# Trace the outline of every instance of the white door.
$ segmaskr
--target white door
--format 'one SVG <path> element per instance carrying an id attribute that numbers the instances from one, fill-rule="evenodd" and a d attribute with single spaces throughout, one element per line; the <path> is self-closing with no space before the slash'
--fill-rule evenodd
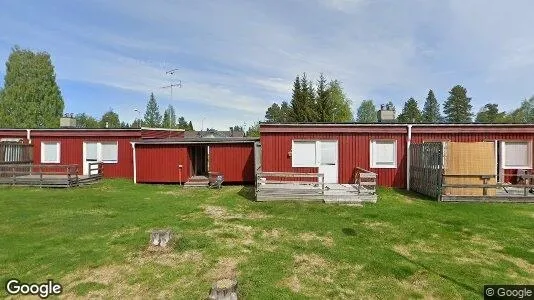
<path id="1" fill-rule="evenodd" d="M 320 141 L 319 144 L 319 173 L 323 173 L 324 177 L 325 183 L 338 183 L 338 141 Z"/>
<path id="2" fill-rule="evenodd" d="M 96 142 L 84 142 L 83 157 L 83 175 L 90 175 L 89 172 L 89 163 L 93 163 L 98 162 L 98 143 Z M 98 171 L 94 171 L 92 172 L 96 172 Z"/>

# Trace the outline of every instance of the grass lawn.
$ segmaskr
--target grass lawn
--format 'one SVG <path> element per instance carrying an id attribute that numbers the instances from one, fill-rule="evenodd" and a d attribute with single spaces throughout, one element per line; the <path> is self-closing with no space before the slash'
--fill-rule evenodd
<path id="1" fill-rule="evenodd" d="M 492 283 L 534 284 L 534 206 L 527 204 L 445 204 L 423 199 L 409 193 L 387 189 L 380 189 L 378 204 L 367 204 L 362 207 L 330 205 L 319 203 L 258 203 L 251 201 L 252 188 L 224 186 L 221 190 L 195 189 L 181 189 L 177 186 L 137 185 L 121 180 L 108 180 L 93 186 L 73 189 L 0 188 L 0 277 L 3 286 L 8 278 L 17 278 L 27 282 L 45 282 L 48 277 L 64 285 L 64 296 L 75 297 L 103 296 L 107 298 L 124 296 L 199 299 L 206 298 L 212 283 L 219 278 L 236 275 L 239 282 L 240 297 L 248 299 L 349 298 L 481 298 L 482 285 Z M 174 249 L 168 252 L 154 252 L 147 249 L 149 233 L 152 228 L 172 228 L 180 237 Z M 0 297 L 6 296 L 3 288 Z"/>

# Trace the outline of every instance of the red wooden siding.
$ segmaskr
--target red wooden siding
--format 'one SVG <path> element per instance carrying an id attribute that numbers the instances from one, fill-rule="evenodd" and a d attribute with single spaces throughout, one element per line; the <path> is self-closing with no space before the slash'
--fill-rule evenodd
<path id="1" fill-rule="evenodd" d="M 292 160 L 289 154 L 291 151 L 292 141 L 296 139 L 323 140 L 338 140 L 338 175 L 340 183 L 352 183 L 355 181 L 354 174 L 356 166 L 378 173 L 378 185 L 401 187 L 405 187 L 406 183 L 406 154 L 406 134 L 399 133 L 361 132 L 352 133 L 346 132 L 339 133 L 335 132 L 325 133 L 298 132 L 294 133 L 266 133 L 262 132 L 261 136 L 262 152 L 262 165 L 263 171 L 270 172 L 280 171 L 283 172 L 317 172 L 317 168 L 310 168 L 292 167 Z M 397 168 L 370 168 L 370 142 L 375 139 L 397 140 Z"/>
<path id="2" fill-rule="evenodd" d="M 60 136 L 36 136 L 32 138 L 32 144 L 34 144 L 34 164 L 41 164 L 41 141 L 60 142 L 60 164 L 76 164 L 79 168 L 79 174 L 83 174 L 83 143 L 91 141 L 96 142 L 103 142 L 105 141 L 118 143 L 118 163 L 105 163 L 103 166 L 104 177 L 111 178 L 133 178 L 133 161 L 132 150 L 130 142 L 134 137 L 108 137 L 110 136 L 96 137 Z"/>
<path id="3" fill-rule="evenodd" d="M 239 144 L 211 144 L 209 150 L 209 167 L 210 171 L 223 173 L 225 182 L 236 183 L 251 183 L 255 181 L 254 174 L 255 176 L 254 167 L 254 143 L 241 143 Z"/>
<path id="4" fill-rule="evenodd" d="M 187 149 L 187 145 L 177 144 L 136 144 L 136 164 L 137 182 L 154 183 L 176 183 L 180 182 L 178 165 L 182 165 L 182 182 L 185 182 L 190 176 L 190 161 Z"/>

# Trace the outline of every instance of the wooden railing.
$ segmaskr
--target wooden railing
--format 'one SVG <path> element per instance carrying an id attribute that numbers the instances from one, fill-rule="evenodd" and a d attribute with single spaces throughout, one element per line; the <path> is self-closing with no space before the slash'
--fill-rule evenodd
<path id="1" fill-rule="evenodd" d="M 0 142 L 0 164 L 31 164 L 33 161 L 33 145 L 29 144 L 24 144 L 16 142 Z"/>
<path id="2" fill-rule="evenodd" d="M 441 196 L 463 196 L 461 195 L 445 195 L 445 188 L 474 189 L 482 189 L 482 196 L 495 197 L 502 197 L 502 195 L 493 196 L 488 194 L 488 189 L 503 189 L 507 194 L 509 189 L 514 188 L 518 188 L 523 190 L 522 197 L 534 197 L 534 195 L 530 194 L 529 191 L 534 188 L 534 175 L 524 174 L 526 175 L 518 175 L 526 179 L 524 184 L 518 184 L 498 183 L 490 184 L 489 181 L 497 177 L 495 174 L 442 174 L 443 181 L 441 185 Z M 456 177 L 470 177 L 479 178 L 483 182 L 480 184 L 453 184 L 445 183 L 446 178 L 453 178 Z M 517 174 L 503 174 L 504 177 L 517 177 Z M 515 194 L 516 197 L 522 195 Z"/>
<path id="3" fill-rule="evenodd" d="M 324 197 L 325 185 L 324 178 L 324 174 L 320 173 L 305 173 L 283 172 L 259 172 L 256 176 L 256 196 L 257 200 L 287 200 L 291 199 L 296 200 L 322 200 Z"/>
<path id="4" fill-rule="evenodd" d="M 89 177 L 102 177 L 103 175 L 103 163 L 99 162 L 94 162 L 96 163 L 89 163 L 88 166 L 88 171 Z"/>
<path id="5" fill-rule="evenodd" d="M 356 167 L 355 170 L 355 182 L 357 185 L 358 193 L 361 194 L 362 192 L 374 194 L 376 193 L 377 178 L 377 174 L 375 173 L 362 168 Z"/>
<path id="6" fill-rule="evenodd" d="M 16 185 L 21 184 L 47 186 L 55 184 L 73 186 L 78 185 L 79 180 L 78 173 L 78 165 L 44 165 L 22 164 L 0 164 L 0 183 Z"/>

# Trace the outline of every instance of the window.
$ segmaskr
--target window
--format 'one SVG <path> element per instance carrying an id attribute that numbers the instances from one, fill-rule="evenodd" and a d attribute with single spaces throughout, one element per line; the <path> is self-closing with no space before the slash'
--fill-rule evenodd
<path id="1" fill-rule="evenodd" d="M 370 148 L 371 168 L 396 168 L 396 140 L 372 140 Z"/>
<path id="2" fill-rule="evenodd" d="M 106 163 L 118 163 L 118 142 L 85 142 L 85 161 L 95 161 Z"/>
<path id="3" fill-rule="evenodd" d="M 60 163 L 60 143 L 58 142 L 41 142 L 41 163 Z"/>
<path id="4" fill-rule="evenodd" d="M 316 156 L 316 141 L 293 141 L 292 148 L 292 167 L 314 167 L 317 165 Z"/>
<path id="5" fill-rule="evenodd" d="M 101 148 L 101 161 L 105 163 L 117 163 L 118 161 L 118 143 L 116 142 L 102 142 L 101 144 L 100 142 Z"/>
<path id="6" fill-rule="evenodd" d="M 504 169 L 532 169 L 532 150 L 531 143 L 527 141 L 516 141 L 512 142 L 503 142 Z"/>

